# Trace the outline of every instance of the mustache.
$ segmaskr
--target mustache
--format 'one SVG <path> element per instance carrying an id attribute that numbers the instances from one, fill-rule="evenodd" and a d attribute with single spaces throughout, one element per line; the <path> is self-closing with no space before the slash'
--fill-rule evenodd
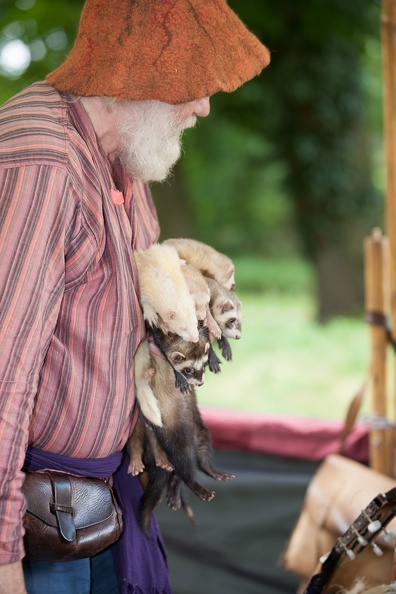
<path id="1" fill-rule="evenodd" d="M 181 131 L 185 130 L 186 129 L 195 127 L 197 123 L 197 116 L 193 115 L 191 115 L 185 121 L 181 123 L 180 127 Z"/>

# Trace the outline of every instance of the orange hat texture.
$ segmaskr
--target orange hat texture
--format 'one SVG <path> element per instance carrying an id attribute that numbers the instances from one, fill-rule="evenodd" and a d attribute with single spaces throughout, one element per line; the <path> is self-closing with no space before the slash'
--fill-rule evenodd
<path id="1" fill-rule="evenodd" d="M 48 83 L 59 90 L 81 96 L 104 96 L 134 100 L 157 100 L 171 104 L 183 103 L 211 95 L 219 91 L 231 92 L 261 72 L 270 62 L 269 50 L 245 26 L 224 0 L 86 0 L 81 17 L 79 29 L 74 46 L 63 64 L 47 76 Z"/>

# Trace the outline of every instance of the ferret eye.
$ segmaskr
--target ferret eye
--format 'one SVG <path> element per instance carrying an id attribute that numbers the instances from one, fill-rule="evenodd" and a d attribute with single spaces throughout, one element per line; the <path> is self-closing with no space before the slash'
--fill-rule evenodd
<path id="1" fill-rule="evenodd" d="M 184 369 L 183 368 L 183 373 L 187 375 L 191 375 L 193 373 L 193 369 L 188 367 Z"/>
<path id="2" fill-rule="evenodd" d="M 233 318 L 231 319 L 227 322 L 227 326 L 230 327 L 234 326 L 236 322 L 236 320 L 237 319 Z"/>

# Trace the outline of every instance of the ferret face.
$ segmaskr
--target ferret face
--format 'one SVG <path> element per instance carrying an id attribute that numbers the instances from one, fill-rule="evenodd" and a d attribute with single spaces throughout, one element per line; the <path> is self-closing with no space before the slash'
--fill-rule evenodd
<path id="1" fill-rule="evenodd" d="M 197 359 L 187 359 L 184 354 L 178 351 L 175 351 L 169 354 L 169 360 L 176 371 L 183 375 L 189 385 L 200 386 L 204 384 L 204 372 L 208 362 L 208 356 L 209 344 L 208 342 L 206 351 L 203 356 Z"/>
<path id="2" fill-rule="evenodd" d="M 190 385 L 201 386 L 204 382 L 204 370 L 208 363 L 208 356 L 210 345 L 208 329 L 200 323 L 199 334 L 199 341 L 196 343 L 185 341 L 175 334 L 170 334 L 162 337 L 161 343 L 161 347 L 167 358 L 175 370 L 181 374 Z"/>
<path id="3" fill-rule="evenodd" d="M 239 339 L 241 338 L 241 328 L 242 322 L 241 307 L 241 303 L 238 298 L 232 299 L 229 298 L 224 300 L 220 300 L 214 304 L 213 316 L 220 327 L 224 336 L 228 338 Z"/>

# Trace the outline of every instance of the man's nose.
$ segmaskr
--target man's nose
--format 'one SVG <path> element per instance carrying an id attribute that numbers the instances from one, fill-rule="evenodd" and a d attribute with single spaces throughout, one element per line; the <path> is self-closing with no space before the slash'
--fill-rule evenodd
<path id="1" fill-rule="evenodd" d="M 209 115 L 210 111 L 210 99 L 209 97 L 205 97 L 197 100 L 195 102 L 194 110 L 194 114 L 200 117 L 205 117 Z"/>

